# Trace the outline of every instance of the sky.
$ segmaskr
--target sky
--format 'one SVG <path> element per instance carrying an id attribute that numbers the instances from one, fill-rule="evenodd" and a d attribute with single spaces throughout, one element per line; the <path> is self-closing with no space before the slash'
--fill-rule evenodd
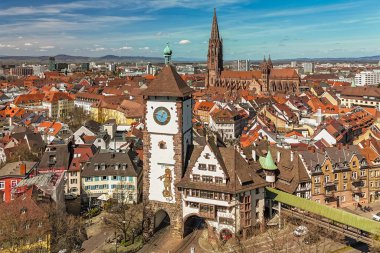
<path id="1" fill-rule="evenodd" d="M 123 56 L 144 56 L 161 57 L 164 46 L 169 43 L 173 51 L 173 59 L 178 58 L 206 59 L 214 7 L 217 12 L 220 34 L 224 39 L 224 59 L 248 59 L 253 60 L 262 59 L 264 55 L 270 54 L 273 59 L 284 59 L 304 57 L 354 57 L 380 55 L 380 7 L 379 0 L 255 0 L 251 1 L 237 0 L 219 0 L 215 1 L 205 0 L 117 0 L 0 0 L 0 55 L 26 55 L 35 56 L 64 54 L 83 56 L 103 56 L 109 54 Z"/>

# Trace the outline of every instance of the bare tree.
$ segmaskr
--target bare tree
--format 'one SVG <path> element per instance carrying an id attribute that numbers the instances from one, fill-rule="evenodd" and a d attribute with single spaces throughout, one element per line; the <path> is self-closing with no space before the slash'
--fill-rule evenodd
<path id="1" fill-rule="evenodd" d="M 73 110 L 70 113 L 70 114 L 60 119 L 60 120 L 68 125 L 71 131 L 72 130 L 74 132 L 84 125 L 84 123 L 90 119 L 91 119 L 91 115 L 84 110 L 84 109 L 80 107 L 74 106 Z"/>
<path id="2" fill-rule="evenodd" d="M 107 225 L 113 228 L 116 228 L 117 231 L 122 234 L 124 243 L 130 239 L 133 245 L 137 231 L 139 234 L 142 230 L 143 212 L 143 204 L 134 204 L 135 189 L 130 189 L 128 184 L 124 180 L 120 180 L 119 184 L 117 185 L 115 190 L 113 196 L 117 203 L 114 207 L 110 208 L 110 212 L 106 219 Z"/>
<path id="3" fill-rule="evenodd" d="M 69 252 L 77 248 L 80 248 L 82 244 L 87 238 L 84 225 L 80 218 L 67 214 L 64 210 L 58 209 L 53 205 L 47 205 L 45 210 L 48 210 L 50 223 L 52 228 L 51 233 L 51 252 L 57 252 L 62 249 L 65 249 Z"/>

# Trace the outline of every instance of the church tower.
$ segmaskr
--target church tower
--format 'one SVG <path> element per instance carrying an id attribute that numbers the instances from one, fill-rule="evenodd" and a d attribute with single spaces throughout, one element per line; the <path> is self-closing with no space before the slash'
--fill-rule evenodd
<path id="1" fill-rule="evenodd" d="M 270 93 L 272 91 L 269 86 L 269 78 L 271 70 L 273 67 L 272 60 L 271 62 L 270 56 L 268 62 L 267 61 L 265 57 L 265 55 L 263 61 L 260 65 L 261 74 L 261 78 L 264 86 L 262 90 L 264 92 L 268 92 Z"/>
<path id="2" fill-rule="evenodd" d="M 148 237 L 153 234 L 163 221 L 170 222 L 171 230 L 182 235 L 182 201 L 180 192 L 176 189 L 176 184 L 180 181 L 184 174 L 184 164 L 188 148 L 192 143 L 192 90 L 183 80 L 176 71 L 175 67 L 170 64 L 172 52 L 168 46 L 164 49 L 165 62 L 165 66 L 149 86 L 143 93 L 145 105 L 145 116 L 144 114 L 145 128 L 143 135 L 143 191 L 144 213 L 144 234 Z"/>
<path id="3" fill-rule="evenodd" d="M 207 66 L 208 70 L 206 80 L 206 85 L 207 87 L 211 86 L 215 86 L 216 80 L 219 79 L 220 75 L 223 70 L 223 40 L 220 38 L 216 12 L 214 8 L 214 13 L 212 25 L 211 34 L 209 41 L 208 52 Z"/>

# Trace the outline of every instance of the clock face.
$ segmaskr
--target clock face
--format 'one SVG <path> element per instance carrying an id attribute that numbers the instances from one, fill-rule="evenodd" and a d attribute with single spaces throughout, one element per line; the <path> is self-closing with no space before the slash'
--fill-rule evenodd
<path id="1" fill-rule="evenodd" d="M 166 125 L 170 120 L 170 113 L 168 109 L 164 107 L 159 107 L 155 109 L 154 112 L 153 116 L 156 123 L 162 125 Z"/>

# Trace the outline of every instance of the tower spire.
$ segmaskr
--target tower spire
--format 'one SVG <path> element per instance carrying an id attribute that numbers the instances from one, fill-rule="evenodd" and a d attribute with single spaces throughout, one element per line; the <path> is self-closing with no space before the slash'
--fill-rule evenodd
<path id="1" fill-rule="evenodd" d="M 165 60 L 165 65 L 171 64 L 171 59 L 172 51 L 169 46 L 169 43 L 167 43 L 166 47 L 165 47 L 163 52 Z"/>
<path id="2" fill-rule="evenodd" d="M 219 40 L 219 31 L 217 19 L 216 12 L 216 8 L 214 8 L 213 22 L 212 24 L 211 35 L 211 39 L 218 40 Z"/>

